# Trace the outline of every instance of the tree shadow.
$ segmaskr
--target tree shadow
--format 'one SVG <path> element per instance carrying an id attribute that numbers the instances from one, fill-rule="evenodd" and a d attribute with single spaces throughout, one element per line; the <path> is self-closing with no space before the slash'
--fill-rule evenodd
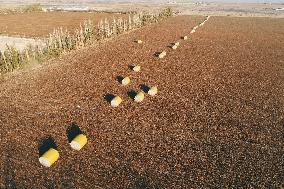
<path id="1" fill-rule="evenodd" d="M 4 175 L 5 184 L 5 188 L 9 189 L 9 188 L 13 189 L 18 187 L 17 186 L 15 179 L 16 177 L 14 164 L 12 160 L 12 155 L 13 153 L 9 151 L 8 150 L 7 155 L 5 159 L 4 168 L 4 173 L 3 177 Z"/>
<path id="2" fill-rule="evenodd" d="M 132 189 L 156 189 L 157 187 L 158 186 L 154 186 L 156 185 L 149 180 L 151 179 L 146 176 L 142 176 L 138 174 L 140 173 L 138 173 L 130 168 L 127 171 L 130 178 L 132 178 L 133 181 L 132 182 L 129 189 L 131 188 Z"/>
<path id="3" fill-rule="evenodd" d="M 150 87 L 144 84 L 142 84 L 141 83 L 140 88 L 144 93 L 148 93 L 148 92 L 150 89 Z"/>
<path id="4" fill-rule="evenodd" d="M 124 164 L 124 165 L 117 167 L 116 166 L 116 171 L 118 171 L 121 175 L 125 175 L 130 181 L 128 189 L 155 189 L 162 188 L 162 186 L 160 186 L 160 184 L 151 179 L 151 177 L 149 173 L 147 172 L 141 175 L 129 164 Z"/>
<path id="5" fill-rule="evenodd" d="M 284 139 L 284 118 L 283 121 L 282 119 L 280 123 L 281 127 L 281 129 L 280 127 L 281 131 L 282 135 L 281 133 L 282 138 L 282 142 Z"/>
<path id="6" fill-rule="evenodd" d="M 57 146 L 54 140 L 50 135 L 48 138 L 44 138 L 38 143 L 38 147 L 39 157 L 40 157 L 47 151 L 51 148 L 57 149 Z"/>
<path id="7" fill-rule="evenodd" d="M 131 90 L 127 92 L 128 96 L 132 99 L 134 100 L 136 95 L 137 95 L 137 92 L 133 90 Z"/>
<path id="8" fill-rule="evenodd" d="M 137 180 L 133 183 L 133 187 L 132 185 L 131 188 L 140 189 L 154 189 L 155 187 L 156 186 L 152 186 L 152 185 L 148 178 L 147 177 L 137 176 L 135 180 Z"/>
<path id="9" fill-rule="evenodd" d="M 82 132 L 78 125 L 75 123 L 71 123 L 73 124 L 69 125 L 66 131 L 67 136 L 69 144 L 70 142 L 71 144 L 72 140 L 78 135 L 83 133 Z"/>
<path id="10" fill-rule="evenodd" d="M 111 102 L 115 97 L 115 95 L 111 94 L 107 93 L 109 94 L 105 94 L 104 97 L 104 98 L 108 103 L 112 103 Z"/>

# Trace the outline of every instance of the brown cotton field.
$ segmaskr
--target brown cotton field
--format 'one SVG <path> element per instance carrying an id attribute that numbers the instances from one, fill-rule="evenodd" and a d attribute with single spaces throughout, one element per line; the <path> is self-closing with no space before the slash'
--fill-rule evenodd
<path id="1" fill-rule="evenodd" d="M 3 15 L 5 14 L 0 15 L 0 34 L 3 35 L 13 36 L 28 37 L 39 38 L 48 37 L 50 33 L 52 33 L 54 29 L 61 28 L 66 29 L 71 32 L 73 32 L 79 28 L 80 24 L 84 25 L 84 21 L 90 20 L 96 25 L 103 19 L 107 19 L 111 20 L 114 18 L 121 18 L 125 19 L 129 16 L 125 14 L 107 13 L 83 12 L 32 12 L 30 13 L 23 13 L 11 14 Z"/>
<path id="2" fill-rule="evenodd" d="M 76 51 L 38 67 L 9 74 L 0 84 L 0 188 L 133 188 L 138 189 L 187 188 L 283 188 L 283 171 L 284 99 L 284 19 L 276 18 L 252 18 L 212 17 L 201 27 L 197 28 L 195 33 L 190 34 L 192 28 L 204 20 L 203 16 L 177 16 L 156 24 L 152 24 L 91 47 Z M 43 167 L 38 160 L 42 141 L 49 137 L 56 143 L 60 158 L 49 168 Z M 68 143 L 68 127 L 75 123 L 88 138 L 88 143 L 81 151 L 73 151 Z M 130 98 L 130 90 L 140 91 L 141 85 L 157 86 L 158 94 L 154 96 L 145 95 L 145 99 L 138 104 Z M 107 94 L 120 96 L 122 101 L 118 107 L 112 108 L 106 98 Z M 123 86 L 116 80 L 118 76 L 131 78 L 130 84 Z M 140 73 L 129 70 L 129 65 L 141 65 Z M 166 56 L 159 60 L 154 54 L 166 50 Z M 173 51 L 171 44 L 179 42 L 177 49 Z M 137 44 L 135 40 L 142 40 L 143 44 Z M 185 36 L 189 36 L 187 40 L 180 39 Z"/>

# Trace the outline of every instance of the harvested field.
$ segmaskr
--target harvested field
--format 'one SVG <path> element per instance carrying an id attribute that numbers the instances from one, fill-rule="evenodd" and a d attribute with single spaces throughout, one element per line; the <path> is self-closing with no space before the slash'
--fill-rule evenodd
<path id="1" fill-rule="evenodd" d="M 284 122 L 284 45 L 284 19 L 252 18 L 212 17 L 193 34 L 189 35 L 191 29 L 205 19 L 204 17 L 179 16 L 158 24 L 148 26 L 102 44 L 99 49 L 95 47 L 72 54 L 60 61 L 35 69 L 12 75 L 0 84 L 0 150 L 0 188 L 11 187 L 31 188 L 31 186 L 45 188 L 275 188 L 283 186 Z M 43 168 L 38 161 L 39 156 L 38 149 L 41 139 L 52 136 L 58 146 L 60 158 L 51 168 Z M 88 144 L 79 152 L 71 150 L 67 138 L 66 129 L 75 122 L 88 137 Z M 126 95 L 129 90 L 138 90 L 141 84 L 157 86 L 160 92 L 153 98 L 146 94 L 143 103 L 135 103 Z M 108 93 L 121 96 L 123 101 L 119 107 L 112 109 L 103 97 Z M 130 76 L 132 84 L 122 87 L 116 80 L 116 76 Z M 174 42 L 188 34 L 189 40 L 181 40 L 178 48 L 173 50 L 166 46 Z M 132 64 L 141 64 L 141 71 L 137 73 L 131 72 L 127 66 Z M 167 56 L 159 61 L 154 57 L 154 53 L 167 50 Z M 134 43 L 135 39 L 141 39 L 143 44 Z"/>
<path id="2" fill-rule="evenodd" d="M 32 37 L 48 37 L 51 32 L 56 28 L 61 27 L 70 31 L 73 31 L 79 27 L 80 23 L 83 24 L 85 20 L 91 19 L 95 25 L 102 19 L 108 18 L 111 19 L 114 17 L 120 18 L 128 18 L 128 15 L 122 14 L 100 13 L 71 12 L 37 12 L 39 13 L 33 12 L 35 13 L 10 14 L 6 15 L 0 15 L 0 34 L 3 34 L 11 36 Z"/>

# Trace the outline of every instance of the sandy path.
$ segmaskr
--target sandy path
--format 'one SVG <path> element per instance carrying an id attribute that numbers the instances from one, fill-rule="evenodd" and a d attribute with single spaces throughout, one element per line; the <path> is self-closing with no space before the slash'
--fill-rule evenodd
<path id="1" fill-rule="evenodd" d="M 174 52 L 166 46 L 183 35 L 189 33 L 192 27 L 205 18 L 182 16 L 170 19 L 162 25 L 153 25 L 120 37 L 101 46 L 72 55 L 60 62 L 17 75 L 0 84 L 0 123 L 2 127 L 0 134 L 1 159 L 0 164 L 1 186 L 20 186 L 24 188 L 35 186 L 62 188 L 100 188 L 155 188 L 246 187 L 265 187 L 280 186 L 282 178 L 283 152 L 284 89 L 283 82 L 283 19 L 239 18 L 213 17 L 187 41 L 182 41 L 180 47 Z M 38 162 L 38 145 L 42 138 L 49 136 L 53 137 L 62 156 L 51 169 L 43 168 Z M 73 121 L 89 136 L 89 144 L 80 152 L 72 151 L 67 142 L 66 129 Z M 140 84 L 157 85 L 160 91 L 157 97 L 146 96 L 145 102 L 136 105 L 126 94 L 131 89 L 138 90 Z M 125 100 L 118 109 L 112 109 L 103 97 L 107 93 L 118 94 Z M 123 88 L 114 80 L 117 75 L 129 75 L 132 79 L 132 85 Z M 137 74 L 131 73 L 126 67 L 133 63 L 140 63 L 143 71 Z M 153 58 L 154 51 L 168 50 L 167 58 L 158 61 Z M 132 42 L 139 37 L 145 42 L 142 46 Z"/>

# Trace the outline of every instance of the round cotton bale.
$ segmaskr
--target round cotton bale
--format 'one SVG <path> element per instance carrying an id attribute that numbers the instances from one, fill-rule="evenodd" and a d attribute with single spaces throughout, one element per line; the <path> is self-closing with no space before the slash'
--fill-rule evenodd
<path id="1" fill-rule="evenodd" d="M 144 99 L 144 93 L 143 92 L 139 92 L 139 94 L 138 92 L 134 98 L 134 101 L 137 102 L 142 102 Z"/>
<path id="2" fill-rule="evenodd" d="M 51 167 L 51 165 L 53 165 L 59 158 L 59 153 L 56 149 L 52 148 L 51 148 L 43 154 L 39 159 L 39 161 L 43 166 L 47 167 Z"/>
<path id="3" fill-rule="evenodd" d="M 183 39 L 186 40 L 188 39 L 188 36 L 184 36 Z"/>
<path id="4" fill-rule="evenodd" d="M 155 96 L 158 92 L 158 90 L 156 86 L 152 87 L 151 87 L 148 92 L 149 95 L 151 96 Z"/>
<path id="5" fill-rule="evenodd" d="M 135 66 L 134 66 L 132 70 L 135 72 L 139 72 L 141 70 L 141 66 L 137 65 Z"/>
<path id="6" fill-rule="evenodd" d="M 122 101 L 122 99 L 118 96 L 114 97 L 111 101 L 111 106 L 114 107 L 118 107 Z"/>
<path id="7" fill-rule="evenodd" d="M 189 33 L 192 34 L 196 32 L 196 30 L 194 29 Z"/>
<path id="8" fill-rule="evenodd" d="M 70 144 L 71 148 L 78 151 L 80 150 L 86 145 L 87 141 L 87 137 L 83 134 L 80 134 L 78 135 L 72 140 Z"/>
<path id="9" fill-rule="evenodd" d="M 166 51 L 164 51 L 160 53 L 159 56 L 160 59 L 165 57 L 166 55 Z"/>
<path id="10" fill-rule="evenodd" d="M 173 45 L 172 48 L 174 50 L 178 49 L 177 48 L 177 45 Z"/>
<path id="11" fill-rule="evenodd" d="M 130 82 L 130 78 L 128 77 L 126 77 L 122 79 L 121 84 L 124 86 L 128 85 Z"/>
<path id="12" fill-rule="evenodd" d="M 177 42 L 173 45 L 179 46 L 180 44 L 181 43 Z"/>
<path id="13" fill-rule="evenodd" d="M 144 42 L 142 40 L 138 40 L 136 41 L 138 44 L 142 44 Z"/>

